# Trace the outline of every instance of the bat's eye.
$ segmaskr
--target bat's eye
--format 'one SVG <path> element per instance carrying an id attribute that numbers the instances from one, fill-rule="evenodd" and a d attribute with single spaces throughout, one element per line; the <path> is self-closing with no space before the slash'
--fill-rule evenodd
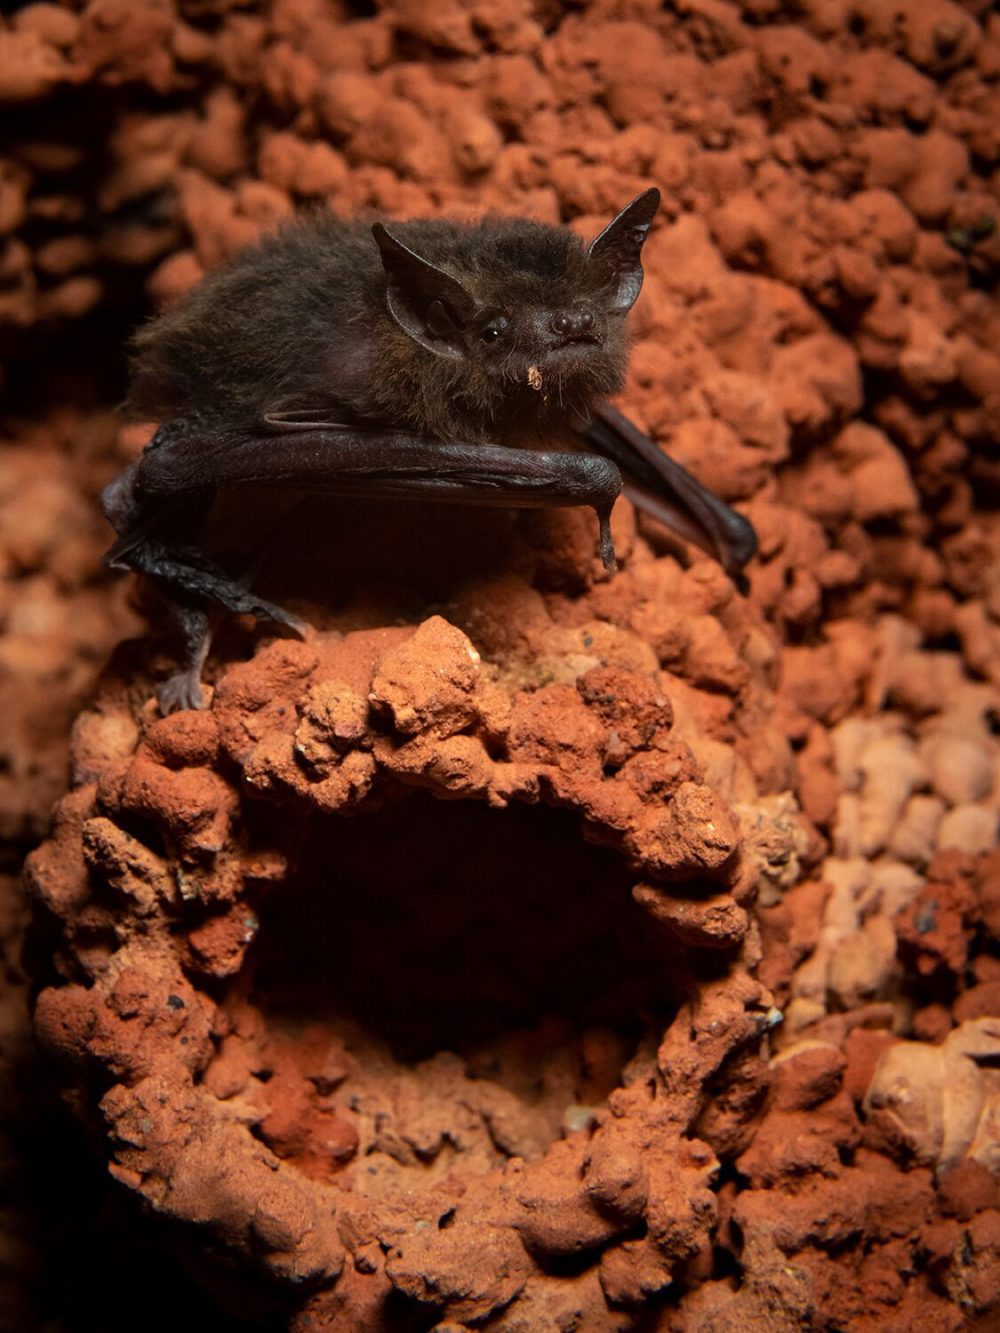
<path id="1" fill-rule="evenodd" d="M 507 321 L 501 318 L 493 321 L 482 329 L 479 336 L 482 341 L 492 344 L 497 342 L 502 336 L 507 326 Z"/>

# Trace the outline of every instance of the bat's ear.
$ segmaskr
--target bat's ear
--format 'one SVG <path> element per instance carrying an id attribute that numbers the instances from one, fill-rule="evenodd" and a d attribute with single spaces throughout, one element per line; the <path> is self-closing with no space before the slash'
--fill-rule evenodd
<path id="1" fill-rule="evenodd" d="M 655 188 L 650 188 L 631 201 L 608 225 L 592 243 L 589 250 L 590 261 L 607 283 L 612 294 L 609 304 L 609 313 L 624 314 L 631 308 L 638 296 L 643 282 L 643 272 L 641 264 L 641 250 L 660 202 L 660 192 Z"/>
<path id="2" fill-rule="evenodd" d="M 476 312 L 476 303 L 458 280 L 424 259 L 395 238 L 382 223 L 375 223 L 372 228 L 388 281 L 387 306 L 390 314 L 399 328 L 421 345 L 438 355 L 457 360 L 465 359 L 466 354 L 463 330 Z"/>

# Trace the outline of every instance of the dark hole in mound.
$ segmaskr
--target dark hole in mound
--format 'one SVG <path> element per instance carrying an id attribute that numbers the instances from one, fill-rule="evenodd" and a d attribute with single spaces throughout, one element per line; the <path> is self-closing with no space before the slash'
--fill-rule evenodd
<path id="1" fill-rule="evenodd" d="M 609 1028 L 636 1041 L 650 1018 L 661 1019 L 679 1000 L 680 957 L 629 894 L 635 879 L 615 853 L 583 842 L 577 817 L 543 807 L 496 810 L 468 802 L 439 802 L 420 793 L 366 817 L 319 821 L 296 854 L 298 870 L 265 901 L 253 962 L 256 999 L 272 1015 L 298 1022 L 340 1017 L 360 1024 L 405 1059 L 419 1059 L 447 1048 L 468 1055 L 511 1030 L 536 1028 L 545 1020 L 561 1019 L 574 1029 Z"/>

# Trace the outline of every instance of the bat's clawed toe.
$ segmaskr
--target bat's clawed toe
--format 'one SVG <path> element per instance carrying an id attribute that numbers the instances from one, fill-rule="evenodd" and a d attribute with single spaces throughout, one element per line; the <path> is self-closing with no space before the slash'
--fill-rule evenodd
<path id="1" fill-rule="evenodd" d="M 203 710 L 206 706 L 205 692 L 200 679 L 200 670 L 189 669 L 172 675 L 155 693 L 161 713 L 165 716 L 184 710 Z"/>
<path id="2" fill-rule="evenodd" d="M 201 676 L 212 638 L 208 618 L 203 611 L 176 605 L 172 607 L 174 618 L 184 634 L 186 667 L 168 678 L 155 692 L 161 713 L 165 716 L 183 710 L 204 710 L 208 704 Z M 311 637 L 314 631 L 308 623 L 273 603 L 247 595 L 246 603 L 239 610 L 276 625 L 303 640 Z"/>

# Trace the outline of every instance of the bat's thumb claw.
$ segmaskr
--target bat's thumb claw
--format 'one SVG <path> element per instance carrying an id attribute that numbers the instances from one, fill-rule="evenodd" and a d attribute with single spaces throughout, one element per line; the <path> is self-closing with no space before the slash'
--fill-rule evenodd
<path id="1" fill-rule="evenodd" d="M 248 603 L 243 609 L 249 611 L 258 618 L 267 620 L 288 630 L 301 639 L 306 639 L 312 631 L 310 626 L 306 622 L 280 606 L 260 598 L 253 597 L 248 599 Z"/>
<path id="2" fill-rule="evenodd" d="M 605 570 L 610 574 L 616 572 L 618 565 L 610 525 L 610 515 L 606 513 L 599 514 L 600 534 L 599 538 L 601 559 Z"/>
<path id="3" fill-rule="evenodd" d="M 275 618 L 276 622 L 288 630 L 301 640 L 306 641 L 315 636 L 315 631 L 309 623 L 294 615 L 283 611 L 279 617 Z"/>

